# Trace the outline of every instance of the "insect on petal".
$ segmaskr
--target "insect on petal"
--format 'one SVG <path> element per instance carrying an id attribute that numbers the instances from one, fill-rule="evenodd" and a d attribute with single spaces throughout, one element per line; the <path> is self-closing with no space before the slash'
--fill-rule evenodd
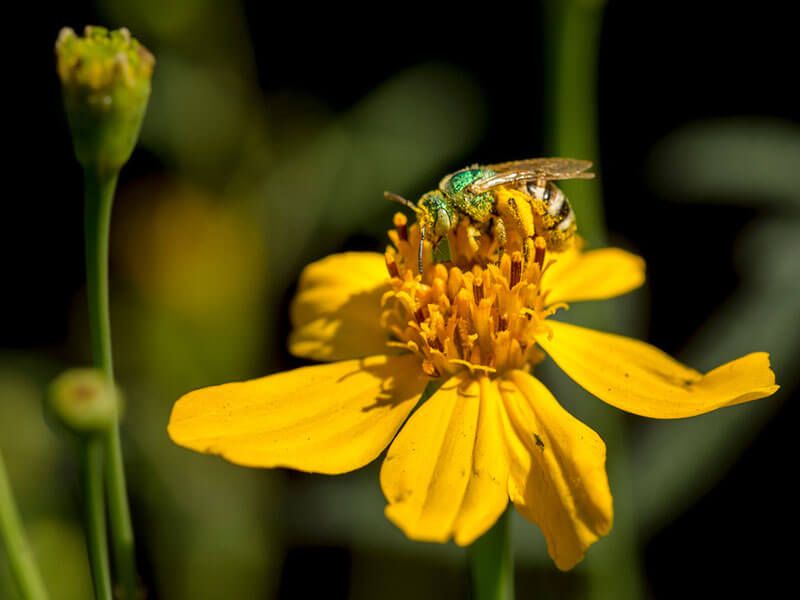
<path id="1" fill-rule="evenodd" d="M 511 474 L 509 480 L 509 494 L 516 507 L 525 517 L 539 525 L 545 537 L 549 553 L 560 570 L 569 570 L 581 560 L 589 546 L 608 533 L 612 523 L 612 500 L 605 469 L 606 449 L 604 443 L 595 432 L 565 411 L 545 386 L 526 372 L 517 370 L 509 373 L 499 387 L 507 414 L 506 436 L 511 459 Z"/>

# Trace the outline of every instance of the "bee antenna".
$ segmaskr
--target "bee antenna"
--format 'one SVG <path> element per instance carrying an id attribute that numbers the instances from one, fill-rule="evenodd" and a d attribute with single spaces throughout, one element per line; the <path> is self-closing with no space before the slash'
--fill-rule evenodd
<path id="1" fill-rule="evenodd" d="M 423 256 L 425 236 L 425 228 L 421 224 L 420 229 L 420 240 L 418 248 L 418 269 L 421 277 L 423 274 Z"/>
<path id="2" fill-rule="evenodd" d="M 406 207 L 418 214 L 420 210 L 414 203 L 407 199 L 397 194 L 388 191 L 384 191 L 384 198 L 391 201 L 401 204 Z"/>

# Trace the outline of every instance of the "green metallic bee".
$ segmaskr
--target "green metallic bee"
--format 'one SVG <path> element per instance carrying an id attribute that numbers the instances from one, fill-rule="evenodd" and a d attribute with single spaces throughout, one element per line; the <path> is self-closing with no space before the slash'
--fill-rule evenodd
<path id="1" fill-rule="evenodd" d="M 424 240 L 429 239 L 435 246 L 466 217 L 479 231 L 490 228 L 502 252 L 506 241 L 507 220 L 513 221 L 525 238 L 536 235 L 532 224 L 535 219 L 541 224 L 539 234 L 544 236 L 550 250 L 560 250 L 575 232 L 575 217 L 568 200 L 562 191 L 550 181 L 556 180 L 593 178 L 594 174 L 586 171 L 593 165 L 589 161 L 566 158 L 536 158 L 482 166 L 474 165 L 445 176 L 440 182 L 437 190 L 425 193 L 416 204 L 396 194 L 385 192 L 385 197 L 409 207 L 416 213 L 420 231 L 420 240 L 418 253 L 419 273 L 423 270 Z M 504 187 L 524 192 L 530 199 L 530 210 L 538 216 L 529 218 L 519 212 L 527 210 L 510 201 L 508 206 L 498 204 L 495 189 Z"/>

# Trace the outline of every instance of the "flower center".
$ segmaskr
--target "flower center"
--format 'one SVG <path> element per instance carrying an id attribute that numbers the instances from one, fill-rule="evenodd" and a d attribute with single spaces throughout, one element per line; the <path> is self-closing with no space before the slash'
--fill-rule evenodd
<path id="1" fill-rule="evenodd" d="M 407 349 L 421 356 L 423 370 L 431 377 L 448 376 L 466 369 L 475 374 L 499 374 L 512 369 L 527 368 L 543 360 L 543 354 L 536 346 L 535 337 L 548 329 L 544 322 L 558 307 L 547 307 L 540 283 L 545 267 L 546 244 L 543 237 L 532 239 L 533 248 L 526 263 L 521 251 L 501 252 L 494 240 L 488 235 L 476 236 L 475 228 L 466 218 L 447 236 L 450 258 L 444 262 L 433 261 L 434 249 L 426 242 L 423 275 L 418 274 L 417 250 L 420 236 L 417 224 L 409 226 L 405 216 L 399 213 L 394 218 L 395 228 L 388 233 L 393 245 L 387 248 L 385 255 L 391 288 L 382 297 L 382 324 L 392 335 L 395 341 L 391 345 Z"/>

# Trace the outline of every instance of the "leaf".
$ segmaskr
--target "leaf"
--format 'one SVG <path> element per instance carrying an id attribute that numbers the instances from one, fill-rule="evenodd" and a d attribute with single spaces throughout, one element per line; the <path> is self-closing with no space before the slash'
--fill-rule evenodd
<path id="1" fill-rule="evenodd" d="M 655 189 L 685 201 L 707 201 L 796 209 L 800 208 L 800 132 L 800 126 L 792 122 L 760 117 L 705 121 L 684 127 L 670 134 L 657 145 L 649 161 L 650 178 Z"/>

